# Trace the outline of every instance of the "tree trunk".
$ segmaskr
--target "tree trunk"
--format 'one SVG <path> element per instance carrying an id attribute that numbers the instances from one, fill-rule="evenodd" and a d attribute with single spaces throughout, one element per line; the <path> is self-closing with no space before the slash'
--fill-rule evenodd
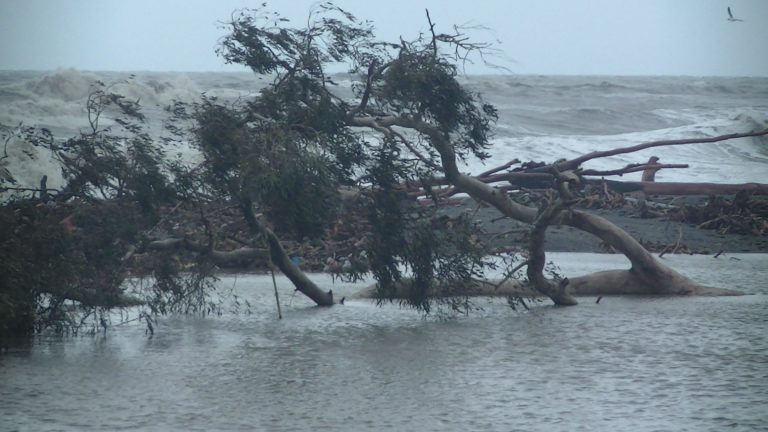
<path id="1" fill-rule="evenodd" d="M 649 167 L 642 172 L 641 181 L 646 182 L 651 182 L 655 181 L 655 176 L 657 172 L 661 169 L 657 167 Z M 658 157 L 652 156 L 647 163 L 649 165 L 656 165 L 659 159 Z"/>
<path id="2" fill-rule="evenodd" d="M 289 280 L 294 284 L 295 288 L 304 294 L 312 300 L 319 306 L 330 306 L 334 304 L 332 290 L 325 292 L 312 282 L 300 268 L 294 264 L 282 246 L 278 238 L 273 231 L 259 222 L 252 210 L 252 204 L 249 199 L 243 198 L 240 203 L 241 210 L 248 225 L 252 235 L 257 236 L 262 235 L 266 240 L 270 255 L 272 261 Z"/>
<path id="3" fill-rule="evenodd" d="M 566 278 L 559 281 L 552 281 L 546 278 L 543 273 L 546 262 L 546 258 L 544 246 L 545 242 L 545 232 L 554 217 L 560 212 L 563 205 L 562 201 L 558 200 L 558 202 L 543 209 L 540 213 L 535 222 L 530 234 L 529 247 L 529 256 L 526 271 L 529 280 L 535 289 L 547 296 L 557 305 L 562 306 L 571 306 L 579 304 L 575 298 L 569 294 L 568 289 L 569 280 Z"/>
<path id="4" fill-rule="evenodd" d="M 570 279 L 569 287 L 574 293 L 585 292 L 660 295 L 688 295 L 714 293 L 714 289 L 699 284 L 663 264 L 630 235 L 609 221 L 596 215 L 580 211 L 565 212 L 562 223 L 590 233 L 598 237 L 626 256 L 632 265 L 630 269 L 595 273 Z"/>

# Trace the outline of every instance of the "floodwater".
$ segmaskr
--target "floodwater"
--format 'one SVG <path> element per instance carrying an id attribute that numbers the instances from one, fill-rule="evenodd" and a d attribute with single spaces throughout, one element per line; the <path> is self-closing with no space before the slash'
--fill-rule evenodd
<path id="1" fill-rule="evenodd" d="M 439 431 L 493 430 L 498 431 L 747 431 L 768 429 L 768 255 L 733 255 L 726 257 L 664 257 L 670 265 L 713 286 L 741 289 L 752 295 L 714 298 L 652 298 L 604 297 L 598 305 L 593 298 L 582 298 L 579 307 L 556 308 L 543 303 L 526 312 L 514 312 L 501 300 L 476 299 L 482 310 L 451 319 L 427 317 L 395 305 L 375 306 L 371 301 L 347 300 L 346 305 L 319 309 L 293 293 L 284 279 L 280 280 L 284 319 L 277 320 L 270 277 L 259 275 L 226 276 L 220 284 L 234 288 L 252 303 L 252 314 L 226 314 L 217 318 L 173 317 L 160 320 L 151 339 L 140 325 L 117 326 L 102 337 L 37 337 L 30 346 L 11 348 L 0 355 L 0 431 L 92 430 Z M 585 254 L 550 254 L 567 275 L 622 265 L 623 257 Z M 332 288 L 337 298 L 352 293 L 364 285 L 336 284 L 322 276 L 315 278 Z"/>

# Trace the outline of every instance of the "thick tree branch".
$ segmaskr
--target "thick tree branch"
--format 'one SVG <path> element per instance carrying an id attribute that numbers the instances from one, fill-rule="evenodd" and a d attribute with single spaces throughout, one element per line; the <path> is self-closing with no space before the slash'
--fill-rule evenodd
<path id="1" fill-rule="evenodd" d="M 251 200 L 242 197 L 240 201 L 240 206 L 247 224 L 253 235 L 261 235 L 265 237 L 268 246 L 270 250 L 270 255 L 273 262 L 281 271 L 294 285 L 297 289 L 311 299 L 319 306 L 330 306 L 334 304 L 332 291 L 324 292 L 310 279 L 305 274 L 290 258 L 282 246 L 278 237 L 267 227 L 259 221 L 253 212 Z"/>
<path id="2" fill-rule="evenodd" d="M 568 278 L 559 281 L 550 281 L 543 275 L 543 271 L 546 264 L 546 257 L 544 248 L 545 242 L 545 235 L 547 227 L 566 206 L 565 202 L 558 199 L 557 202 L 544 208 L 537 217 L 530 232 L 528 265 L 526 269 L 526 273 L 530 282 L 536 290 L 551 298 L 556 305 L 569 306 L 578 304 L 575 298 L 567 292 Z"/>
<path id="3" fill-rule="evenodd" d="M 388 116 L 376 118 L 366 117 L 356 117 L 349 120 L 354 126 L 369 127 L 376 123 L 387 126 L 397 126 L 409 129 L 415 130 L 428 138 L 433 146 L 440 155 L 442 164 L 446 179 L 458 189 L 479 200 L 484 201 L 498 208 L 503 214 L 528 223 L 532 223 L 536 216 L 536 210 L 516 203 L 509 198 L 506 194 L 491 187 L 479 180 L 461 173 L 458 168 L 455 152 L 448 136 L 437 128 L 424 121 L 405 117 Z"/>

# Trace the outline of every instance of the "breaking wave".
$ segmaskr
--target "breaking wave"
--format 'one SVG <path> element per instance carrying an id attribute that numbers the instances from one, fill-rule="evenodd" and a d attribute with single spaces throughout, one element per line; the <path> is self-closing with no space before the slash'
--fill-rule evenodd
<path id="1" fill-rule="evenodd" d="M 77 71 L 73 69 L 63 69 L 37 79 L 32 79 L 25 82 L 23 87 L 32 92 L 38 97 L 50 99 L 56 99 L 64 101 L 73 101 L 81 99 L 87 96 L 90 89 L 97 78 Z"/>
<path id="2" fill-rule="evenodd" d="M 485 164 L 469 161 L 468 171 L 476 171 L 514 159 L 551 161 L 563 157 L 569 158 L 593 151 L 633 145 L 653 140 L 704 137 L 768 128 L 768 78 L 615 77 L 572 76 L 470 76 L 461 81 L 499 109 L 499 116 L 491 159 Z M 246 73 L 227 73 L 91 72 L 63 69 L 50 72 L 0 71 L 0 124 L 11 126 L 18 124 L 49 128 L 60 138 L 72 136 L 87 125 L 85 101 L 96 79 L 113 86 L 113 90 L 141 103 L 153 131 L 157 132 L 166 115 L 163 108 L 175 100 L 193 101 L 205 94 L 227 100 L 255 95 L 271 79 Z M 667 147 L 593 162 L 591 168 L 607 169 L 644 161 L 653 153 L 668 163 L 691 163 L 689 170 L 663 170 L 657 178 L 670 181 L 765 182 L 768 171 L 768 138 L 760 137 L 703 145 Z M 44 173 L 54 180 L 55 164 L 43 155 L 30 159 L 35 150 L 20 142 L 9 144 L 9 156 L 0 163 L 28 185 L 35 185 Z M 337 76 L 339 95 L 349 96 L 350 76 Z"/>

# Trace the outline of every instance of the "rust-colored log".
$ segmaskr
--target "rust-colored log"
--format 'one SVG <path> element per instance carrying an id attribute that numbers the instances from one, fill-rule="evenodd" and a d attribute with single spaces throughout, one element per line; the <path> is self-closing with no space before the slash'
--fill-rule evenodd
<path id="1" fill-rule="evenodd" d="M 626 182 L 606 180 L 588 180 L 589 184 L 599 185 L 605 183 L 611 189 L 617 192 L 623 193 L 632 192 L 643 192 L 649 195 L 711 195 L 734 194 L 744 191 L 759 194 L 768 194 L 768 184 L 756 183 L 729 184 L 709 183 L 665 182 Z"/>

